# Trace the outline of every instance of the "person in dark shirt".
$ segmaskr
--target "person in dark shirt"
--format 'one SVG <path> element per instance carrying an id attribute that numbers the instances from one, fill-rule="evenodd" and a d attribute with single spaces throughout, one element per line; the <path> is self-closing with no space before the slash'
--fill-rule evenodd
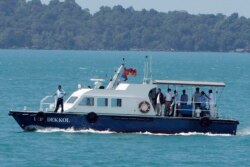
<path id="1" fill-rule="evenodd" d="M 162 104 L 164 104 L 165 100 L 164 99 L 164 95 L 162 93 L 160 88 L 159 88 L 157 93 L 156 96 L 156 102 L 157 116 L 160 116 L 162 111 Z"/>
<path id="2" fill-rule="evenodd" d="M 184 93 L 181 95 L 180 103 L 181 107 L 181 108 L 185 105 L 187 105 L 188 99 L 188 95 L 186 94 L 186 90 L 181 91 Z"/>

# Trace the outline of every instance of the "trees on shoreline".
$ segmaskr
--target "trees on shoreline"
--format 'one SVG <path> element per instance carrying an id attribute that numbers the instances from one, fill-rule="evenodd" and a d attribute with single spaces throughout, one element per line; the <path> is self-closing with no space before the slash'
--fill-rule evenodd
<path id="1" fill-rule="evenodd" d="M 220 14 L 215 15 L 211 14 L 193 15 L 183 11 L 174 11 L 166 13 L 156 11 L 152 9 L 150 10 L 135 11 L 132 7 L 126 9 L 121 6 L 109 7 L 101 7 L 97 13 L 91 15 L 88 9 L 83 9 L 73 0 L 65 0 L 63 3 L 58 0 L 53 0 L 47 5 L 42 4 L 39 0 L 34 0 L 26 2 L 25 0 L 1 0 L 0 5 L 0 48 L 22 48 L 45 49 L 72 49 L 95 50 L 162 50 L 166 51 L 170 50 L 181 51 L 231 51 L 240 48 L 250 48 L 250 18 L 239 17 L 237 13 L 227 16 Z"/>

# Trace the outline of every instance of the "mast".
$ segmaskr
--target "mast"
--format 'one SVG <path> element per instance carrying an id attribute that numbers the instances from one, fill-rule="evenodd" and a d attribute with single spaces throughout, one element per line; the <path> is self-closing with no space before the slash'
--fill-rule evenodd
<path id="1" fill-rule="evenodd" d="M 123 57 L 123 62 L 120 67 L 119 67 L 117 71 L 115 71 L 115 73 L 113 77 L 110 81 L 107 87 L 105 88 L 108 89 L 113 89 L 117 84 L 119 75 L 124 68 L 124 60 L 125 60 Z"/>
<path id="2" fill-rule="evenodd" d="M 150 56 L 150 60 L 148 56 L 145 56 L 144 71 L 143 85 L 144 84 L 151 84 L 152 82 L 152 70 L 151 65 L 152 67 L 151 62 L 151 58 Z"/>

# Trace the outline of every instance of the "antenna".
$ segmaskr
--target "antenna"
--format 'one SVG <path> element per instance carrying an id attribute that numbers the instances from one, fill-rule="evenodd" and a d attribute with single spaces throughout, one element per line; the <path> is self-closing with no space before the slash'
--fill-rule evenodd
<path id="1" fill-rule="evenodd" d="M 150 56 L 150 69 L 149 73 L 150 71 L 150 77 L 152 82 L 152 56 Z"/>
<path id="2" fill-rule="evenodd" d="M 152 79 L 151 66 L 151 59 L 148 58 L 148 56 L 145 56 L 144 71 L 143 85 L 144 84 L 148 84 L 152 83 Z"/>
<path id="3" fill-rule="evenodd" d="M 122 58 L 123 63 L 121 64 L 125 65 L 125 58 Z"/>

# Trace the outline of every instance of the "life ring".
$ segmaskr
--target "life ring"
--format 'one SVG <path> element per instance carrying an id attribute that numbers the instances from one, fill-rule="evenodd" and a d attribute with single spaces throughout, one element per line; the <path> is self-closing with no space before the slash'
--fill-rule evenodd
<path id="1" fill-rule="evenodd" d="M 143 102 L 140 102 L 138 107 L 140 111 L 140 112 L 144 113 L 148 113 L 149 112 L 151 107 L 149 102 L 145 101 L 141 101 Z"/>
<path id="2" fill-rule="evenodd" d="M 35 117 L 35 120 L 39 122 L 44 122 L 45 121 L 47 117 L 45 113 L 43 112 L 38 112 Z"/>
<path id="3" fill-rule="evenodd" d="M 93 123 L 97 122 L 98 118 L 98 116 L 95 112 L 91 112 L 87 114 L 86 118 L 89 123 Z"/>
<path id="4" fill-rule="evenodd" d="M 203 127 L 209 127 L 211 123 L 211 119 L 210 121 L 209 117 L 202 117 L 200 120 L 200 126 Z"/>

